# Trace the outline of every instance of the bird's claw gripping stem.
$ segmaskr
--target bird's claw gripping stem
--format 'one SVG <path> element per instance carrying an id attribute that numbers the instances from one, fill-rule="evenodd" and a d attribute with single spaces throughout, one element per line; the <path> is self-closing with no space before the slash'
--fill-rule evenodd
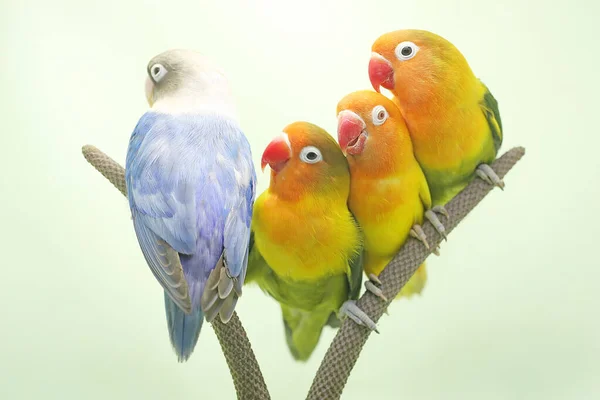
<path id="1" fill-rule="evenodd" d="M 448 212 L 443 205 L 437 205 L 433 207 L 432 206 L 431 210 L 436 213 L 440 214 L 446 217 L 446 218 L 450 218 L 450 216 Z"/>
<path id="2" fill-rule="evenodd" d="M 370 317 L 356 305 L 356 301 L 352 300 L 348 300 L 341 306 L 340 310 L 340 314 L 353 320 L 356 324 L 367 327 L 369 329 L 378 333 L 377 327 Z"/>
<path id="3" fill-rule="evenodd" d="M 414 224 L 410 231 L 410 236 L 422 242 L 427 249 L 431 249 L 427 241 L 427 238 L 421 226 L 417 224 Z"/>
<path id="4" fill-rule="evenodd" d="M 488 164 L 481 164 L 476 168 L 476 173 L 478 176 L 489 184 L 499 187 L 502 190 L 504 190 L 505 185 L 503 181 Z"/>
<path id="5" fill-rule="evenodd" d="M 387 297 L 383 294 L 383 291 L 372 282 L 370 281 L 366 281 L 364 285 L 366 289 L 381 299 L 386 302 L 388 301 Z"/>
<path id="6" fill-rule="evenodd" d="M 371 272 L 368 276 L 369 280 L 378 284 L 378 285 L 382 285 L 382 283 L 378 276 L 372 273 Z"/>
<path id="7" fill-rule="evenodd" d="M 376 284 L 380 286 L 382 285 L 382 283 L 378 276 L 372 273 L 371 272 L 368 276 L 369 280 L 365 282 L 365 288 L 373 294 L 381 299 L 386 302 L 388 301 L 387 297 L 383 294 L 383 292 L 381 288 L 374 285 Z"/>
<path id="8" fill-rule="evenodd" d="M 447 241 L 447 237 L 445 232 L 445 228 L 439 219 L 436 213 L 442 214 L 448 218 L 449 214 L 443 206 L 436 206 L 426 211 L 425 214 L 426 219 L 429 220 L 439 234 Z"/>

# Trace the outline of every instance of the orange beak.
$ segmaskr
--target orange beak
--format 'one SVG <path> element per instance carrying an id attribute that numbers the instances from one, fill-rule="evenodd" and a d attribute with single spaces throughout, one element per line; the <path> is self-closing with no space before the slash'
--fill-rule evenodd
<path id="1" fill-rule="evenodd" d="M 358 155 L 363 151 L 365 143 L 367 139 L 367 135 L 365 130 L 366 126 L 362 118 L 353 112 L 348 110 L 344 110 L 338 114 L 338 126 L 337 130 L 338 138 L 338 142 L 344 154 Z"/>
<path id="2" fill-rule="evenodd" d="M 385 58 L 378 53 L 373 52 L 369 62 L 368 71 L 370 81 L 374 89 L 379 93 L 381 86 L 389 90 L 393 90 L 394 86 L 394 71 L 391 63 Z"/>
<path id="3" fill-rule="evenodd" d="M 287 134 L 283 133 L 282 134 L 273 139 L 264 150 L 261 161 L 261 168 L 264 172 L 267 163 L 274 172 L 279 172 L 285 165 L 292 155 L 292 152 Z"/>

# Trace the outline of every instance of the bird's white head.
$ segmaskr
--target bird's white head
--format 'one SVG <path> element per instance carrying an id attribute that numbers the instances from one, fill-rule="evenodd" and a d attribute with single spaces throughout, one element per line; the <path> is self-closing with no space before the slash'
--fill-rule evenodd
<path id="1" fill-rule="evenodd" d="M 222 69 L 210 59 L 203 55 L 194 51 L 177 49 L 164 52 L 151 59 L 147 66 L 146 95 L 149 104 L 154 111 L 174 114 L 189 113 L 201 114 L 206 113 L 217 113 L 237 120 L 234 98 L 228 80 Z"/>

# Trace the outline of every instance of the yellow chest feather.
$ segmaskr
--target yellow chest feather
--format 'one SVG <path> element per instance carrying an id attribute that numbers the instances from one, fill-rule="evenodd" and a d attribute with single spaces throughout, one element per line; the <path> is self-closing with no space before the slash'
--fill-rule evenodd
<path id="1" fill-rule="evenodd" d="M 422 223 L 424 208 L 419 193 L 424 178 L 420 169 L 413 172 L 399 174 L 388 178 L 376 179 L 353 180 L 349 204 L 361 227 L 365 238 L 365 250 L 368 255 L 365 261 L 365 270 L 372 273 L 374 266 L 368 265 L 370 260 L 378 263 L 385 262 L 383 266 L 394 256 L 408 237 L 411 227 L 416 223 Z"/>
<path id="2" fill-rule="evenodd" d="M 393 102 L 399 105 L 406 120 L 410 133 L 415 155 L 421 164 L 435 170 L 453 170 L 459 173 L 464 169 L 468 173 L 472 172 L 472 161 L 480 158 L 482 153 L 493 144 L 490 128 L 480 103 L 486 89 L 479 81 L 469 81 L 470 85 L 462 87 L 465 92 L 455 104 L 448 103 L 445 98 L 430 101 L 428 106 L 413 107 L 401 104 L 396 97 Z"/>
<path id="3" fill-rule="evenodd" d="M 254 213 L 253 224 L 255 235 L 255 243 L 268 265 L 277 275 L 295 280 L 315 280 L 329 276 L 347 273 L 348 263 L 360 241 L 358 229 L 344 203 L 338 205 L 329 203 L 291 202 L 282 201 L 276 196 L 266 192 L 257 202 Z"/>

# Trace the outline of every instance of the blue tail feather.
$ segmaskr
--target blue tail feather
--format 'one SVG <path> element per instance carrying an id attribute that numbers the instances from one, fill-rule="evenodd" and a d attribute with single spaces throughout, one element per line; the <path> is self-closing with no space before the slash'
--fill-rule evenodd
<path id="1" fill-rule="evenodd" d="M 179 362 L 184 362 L 188 360 L 192 353 L 198 340 L 204 318 L 201 308 L 199 306 L 195 307 L 190 314 L 186 315 L 168 296 L 165 291 L 165 308 L 170 339 L 174 350 L 177 355 Z"/>

